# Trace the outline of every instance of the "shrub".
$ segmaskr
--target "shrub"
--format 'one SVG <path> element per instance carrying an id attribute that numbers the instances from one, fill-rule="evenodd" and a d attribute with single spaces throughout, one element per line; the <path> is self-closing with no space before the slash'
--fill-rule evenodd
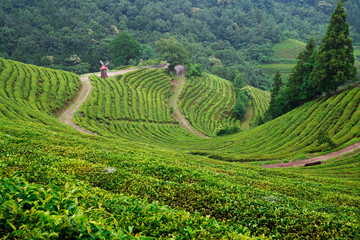
<path id="1" fill-rule="evenodd" d="M 228 135 L 233 134 L 239 132 L 239 128 L 236 126 L 230 126 L 226 124 L 225 124 L 221 126 L 217 129 L 216 134 L 218 136 Z"/>

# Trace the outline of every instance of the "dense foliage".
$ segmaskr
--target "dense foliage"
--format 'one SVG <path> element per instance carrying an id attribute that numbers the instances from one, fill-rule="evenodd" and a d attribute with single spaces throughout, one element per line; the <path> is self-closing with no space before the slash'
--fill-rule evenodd
<path id="1" fill-rule="evenodd" d="M 331 12 L 334 8 L 335 0 L 322 1 L 318 0 L 290 1 L 286 0 L 226 1 L 172 0 L 168 1 L 138 0 L 134 1 L 126 0 L 91 0 L 87 1 L 75 0 L 30 1 L 20 0 L 16 1 L 4 0 L 0 7 L 0 56 L 32 64 L 64 69 L 78 73 L 93 72 L 99 70 L 99 60 L 109 60 L 108 51 L 109 42 L 113 40 L 117 34 L 126 32 L 134 36 L 141 44 L 143 61 L 153 57 L 153 50 L 156 42 L 163 38 L 175 37 L 191 54 L 191 61 L 202 65 L 206 69 L 228 80 L 233 80 L 238 72 L 247 73 L 250 85 L 264 89 L 269 88 L 269 82 L 259 69 L 255 68 L 253 63 L 270 63 L 273 51 L 272 46 L 284 39 L 293 38 L 306 42 L 312 35 L 319 43 L 325 30 Z M 358 17 L 359 1 L 348 1 L 345 5 L 348 10 L 350 24 L 353 28 L 352 34 L 355 41 L 359 42 L 360 25 Z"/>
<path id="2" fill-rule="evenodd" d="M 116 66 L 123 65 L 121 66 L 127 65 L 131 65 L 131 64 L 135 65 L 137 60 L 141 57 L 141 47 L 138 41 L 128 34 L 123 33 L 118 35 L 117 35 L 115 39 L 110 42 L 108 47 L 109 49 L 109 56 L 110 54 L 112 60 L 112 64 Z"/>
<path id="3" fill-rule="evenodd" d="M 346 21 L 347 15 L 341 3 L 340 3 L 333 13 L 326 33 L 322 41 L 316 60 L 316 64 L 312 76 L 313 80 L 320 91 L 328 93 L 335 91 L 341 85 L 349 81 L 355 81 L 357 71 L 354 65 L 355 61 L 354 56 L 354 52 L 352 44 L 352 39 L 349 38 L 349 25 Z"/>
<path id="4" fill-rule="evenodd" d="M 180 43 L 174 38 L 172 37 L 168 39 L 160 39 L 160 40 L 156 42 L 155 47 L 160 56 L 160 58 L 164 60 L 168 63 L 170 64 L 168 68 L 173 69 L 174 68 L 176 64 L 182 64 L 184 65 L 188 63 L 190 56 L 190 55 L 189 51 Z"/>
<path id="5" fill-rule="evenodd" d="M 283 83 L 279 70 L 275 75 L 273 80 L 273 84 L 271 92 L 271 101 L 268 113 L 269 118 L 275 118 L 307 102 L 316 98 L 322 93 L 319 89 L 316 83 L 311 79 L 312 75 L 315 64 L 315 60 L 317 55 L 316 45 L 313 39 L 311 39 L 304 50 L 299 54 L 297 63 L 293 69 L 285 85 Z"/>
<path id="6" fill-rule="evenodd" d="M 319 50 L 317 50 L 315 40 L 311 38 L 305 49 L 298 55 L 298 61 L 285 85 L 282 88 L 278 71 L 274 78 L 274 84 L 272 92 L 272 98 L 268 114 L 271 118 L 275 118 L 301 105 L 318 97 L 323 93 L 329 94 L 337 90 L 340 85 L 354 81 L 356 78 L 357 69 L 354 65 L 355 61 L 352 41 L 349 37 L 349 25 L 346 21 L 347 15 L 340 1 L 333 13 L 325 36 Z"/>
<path id="7" fill-rule="evenodd" d="M 237 89 L 236 96 L 236 102 L 234 106 L 233 110 L 237 119 L 242 120 L 245 116 L 246 112 L 246 108 L 249 104 L 250 99 L 249 98 L 247 95 L 247 92 L 242 90 L 243 89 Z"/>

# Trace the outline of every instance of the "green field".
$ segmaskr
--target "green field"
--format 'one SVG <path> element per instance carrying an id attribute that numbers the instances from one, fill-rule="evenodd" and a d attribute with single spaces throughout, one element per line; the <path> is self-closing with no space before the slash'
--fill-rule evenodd
<path id="1" fill-rule="evenodd" d="M 161 70 L 156 70 L 140 69 L 123 75 L 119 75 L 114 78 L 104 80 L 96 76 L 91 76 L 90 78 L 93 88 L 90 98 L 83 104 L 74 118 L 74 122 L 83 128 L 91 131 L 103 136 L 114 137 L 119 137 L 126 139 L 143 143 L 162 144 L 170 145 L 187 140 L 190 141 L 200 139 L 182 128 L 174 118 L 170 112 L 170 103 L 171 89 L 170 78 L 163 74 Z"/>
<path id="2" fill-rule="evenodd" d="M 205 139 L 192 135 L 176 123 L 170 113 L 171 84 L 170 79 L 159 70 L 138 70 L 105 81 L 96 77 L 90 77 L 93 88 L 91 95 L 74 119 L 77 124 L 99 134 L 95 136 L 84 134 L 60 122 L 54 115 L 78 93 L 80 79 L 72 74 L 0 59 L 0 189 L 2 193 L 0 199 L 0 238 L 15 239 L 263 239 L 360 239 L 360 155 L 359 151 L 329 163 L 307 168 L 265 169 L 258 166 L 259 161 L 297 159 L 316 152 L 334 150 L 327 143 L 319 143 L 319 134 L 326 132 L 331 140 L 340 147 L 359 141 L 360 133 L 360 88 L 356 87 L 331 97 L 324 97 L 304 105 L 268 123 L 230 136 Z"/>
<path id="3" fill-rule="evenodd" d="M 275 75 L 276 71 L 279 70 L 283 77 L 283 80 L 286 80 L 294 67 L 295 67 L 297 60 L 296 60 L 300 52 L 304 50 L 306 46 L 306 44 L 300 41 L 293 39 L 288 39 L 276 44 L 272 47 L 273 55 L 271 59 L 273 63 L 269 64 L 263 64 L 258 66 L 264 70 L 265 74 L 267 74 L 271 76 Z"/>
<path id="4" fill-rule="evenodd" d="M 213 75 L 208 74 L 204 74 L 204 77 L 200 78 L 193 78 L 188 80 L 180 97 L 179 106 L 182 113 L 195 128 L 201 132 L 209 136 L 216 136 L 216 130 L 219 126 L 224 125 L 235 126 L 240 127 L 240 121 L 234 118 L 233 109 L 236 99 L 235 90 L 231 82 L 225 80 Z"/>
<path id="5" fill-rule="evenodd" d="M 268 64 L 258 65 L 259 68 L 263 70 L 265 74 L 269 75 L 270 78 L 273 78 L 277 71 L 279 70 L 282 77 L 283 81 L 286 81 L 296 64 L 290 63 L 275 63 L 271 64 Z"/>
<path id="6" fill-rule="evenodd" d="M 249 124 L 252 126 L 257 126 L 261 124 L 262 119 L 270 104 L 271 96 L 269 92 L 258 89 L 251 86 L 247 86 L 242 89 L 244 89 L 249 93 L 250 99 L 250 104 L 252 108 L 252 111 L 253 115 Z"/>
<path id="7" fill-rule="evenodd" d="M 296 63 L 296 58 L 298 57 L 299 53 L 305 49 L 306 45 L 306 44 L 300 41 L 293 39 L 288 39 L 280 43 L 275 44 L 272 48 L 273 53 L 274 51 L 273 57 L 272 57 L 274 62 L 289 61 L 295 61 Z"/>
<path id="8" fill-rule="evenodd" d="M 354 46 L 354 50 L 355 64 L 359 70 L 360 68 L 360 46 Z"/>

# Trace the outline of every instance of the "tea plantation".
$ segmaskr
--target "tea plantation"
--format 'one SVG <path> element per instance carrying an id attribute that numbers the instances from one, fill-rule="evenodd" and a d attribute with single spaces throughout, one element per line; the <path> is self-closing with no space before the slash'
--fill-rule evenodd
<path id="1" fill-rule="evenodd" d="M 93 131 L 99 135 L 87 135 L 61 123 L 54 115 L 76 96 L 80 85 L 80 79 L 72 74 L 1 59 L 0 74 L 0 192 L 0 238 L 7 239 L 270 239 L 360 239 L 360 151 L 321 165 L 307 168 L 265 169 L 258 166 L 258 162 L 250 163 L 245 161 L 278 160 L 334 149 L 326 142 L 321 144 L 322 134 L 326 132 L 326 137 L 339 147 L 348 145 L 359 140 L 360 89 L 356 87 L 350 88 L 335 96 L 322 98 L 304 105 L 266 124 L 229 136 L 206 139 L 192 135 L 176 123 L 170 111 L 171 84 L 169 79 L 159 70 L 139 70 L 104 81 L 94 76 L 90 78 L 93 88 L 92 94 L 73 119 L 78 125 Z M 195 118 L 200 130 L 206 129 L 208 122 L 203 120 L 202 113 Z M 212 158 L 223 158 L 227 162 Z"/>
<path id="2" fill-rule="evenodd" d="M 179 107 L 182 113 L 196 129 L 204 133 L 209 136 L 216 136 L 216 127 L 226 124 L 231 127 L 233 126 L 240 127 L 240 121 L 234 118 L 232 109 L 233 109 L 236 99 L 236 94 L 231 82 L 209 74 L 204 74 L 203 78 L 194 78 L 187 80 L 187 82 L 181 96 L 180 95 Z"/>

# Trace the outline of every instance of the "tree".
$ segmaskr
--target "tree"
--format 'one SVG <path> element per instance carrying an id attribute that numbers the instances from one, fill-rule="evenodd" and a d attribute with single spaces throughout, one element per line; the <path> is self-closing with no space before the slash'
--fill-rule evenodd
<path id="1" fill-rule="evenodd" d="M 137 60 L 141 55 L 141 47 L 139 43 L 135 38 L 128 34 L 122 33 L 123 34 L 118 34 L 116 38 L 112 41 L 109 44 L 109 53 L 112 58 L 112 64 L 117 65 L 129 65 L 130 61 L 133 60 Z"/>
<path id="2" fill-rule="evenodd" d="M 247 77 L 245 73 L 237 73 L 234 80 L 234 87 L 237 88 L 241 88 L 245 87 L 248 82 L 248 81 Z"/>
<path id="3" fill-rule="evenodd" d="M 311 74 L 313 70 L 315 63 L 314 59 L 316 55 L 316 44 L 313 38 L 311 38 L 308 43 L 305 49 L 297 57 L 298 61 L 291 74 L 286 85 L 286 97 L 288 98 L 291 110 L 301 105 L 305 102 L 309 101 L 315 98 L 319 93 L 314 84 L 311 80 Z"/>
<path id="4" fill-rule="evenodd" d="M 278 70 L 275 75 L 273 79 L 273 82 L 271 91 L 271 99 L 269 107 L 265 115 L 266 119 L 272 119 L 277 117 L 284 113 L 287 108 L 288 104 L 284 101 L 286 101 L 284 91 L 284 84 L 279 70 Z"/>
<path id="5" fill-rule="evenodd" d="M 156 45 L 156 50 L 159 54 L 163 60 L 167 61 L 170 64 L 169 69 L 173 68 L 176 64 L 184 64 L 188 63 L 190 55 L 186 48 L 181 44 L 177 42 L 175 38 L 171 37 L 167 39 L 162 39 L 156 42 L 155 47 Z"/>
<path id="6" fill-rule="evenodd" d="M 326 33 L 322 41 L 322 44 L 319 50 L 312 78 L 316 82 L 319 89 L 323 92 L 329 93 L 336 90 L 341 85 L 350 80 L 352 81 L 356 79 L 356 69 L 354 65 L 354 59 L 352 41 L 349 37 L 349 24 L 345 22 L 347 15 L 343 7 L 342 2 L 339 2 L 331 17 L 331 19 Z"/>
<path id="7" fill-rule="evenodd" d="M 236 100 L 236 102 L 233 109 L 236 118 L 242 121 L 246 114 L 246 108 L 248 105 L 250 100 L 246 92 L 242 89 L 237 89 Z"/>
<path id="8" fill-rule="evenodd" d="M 281 75 L 279 70 L 278 69 L 273 79 L 273 83 L 271 91 L 271 97 L 273 98 L 277 96 L 279 94 L 280 90 L 283 86 L 284 85 L 282 79 Z"/>

